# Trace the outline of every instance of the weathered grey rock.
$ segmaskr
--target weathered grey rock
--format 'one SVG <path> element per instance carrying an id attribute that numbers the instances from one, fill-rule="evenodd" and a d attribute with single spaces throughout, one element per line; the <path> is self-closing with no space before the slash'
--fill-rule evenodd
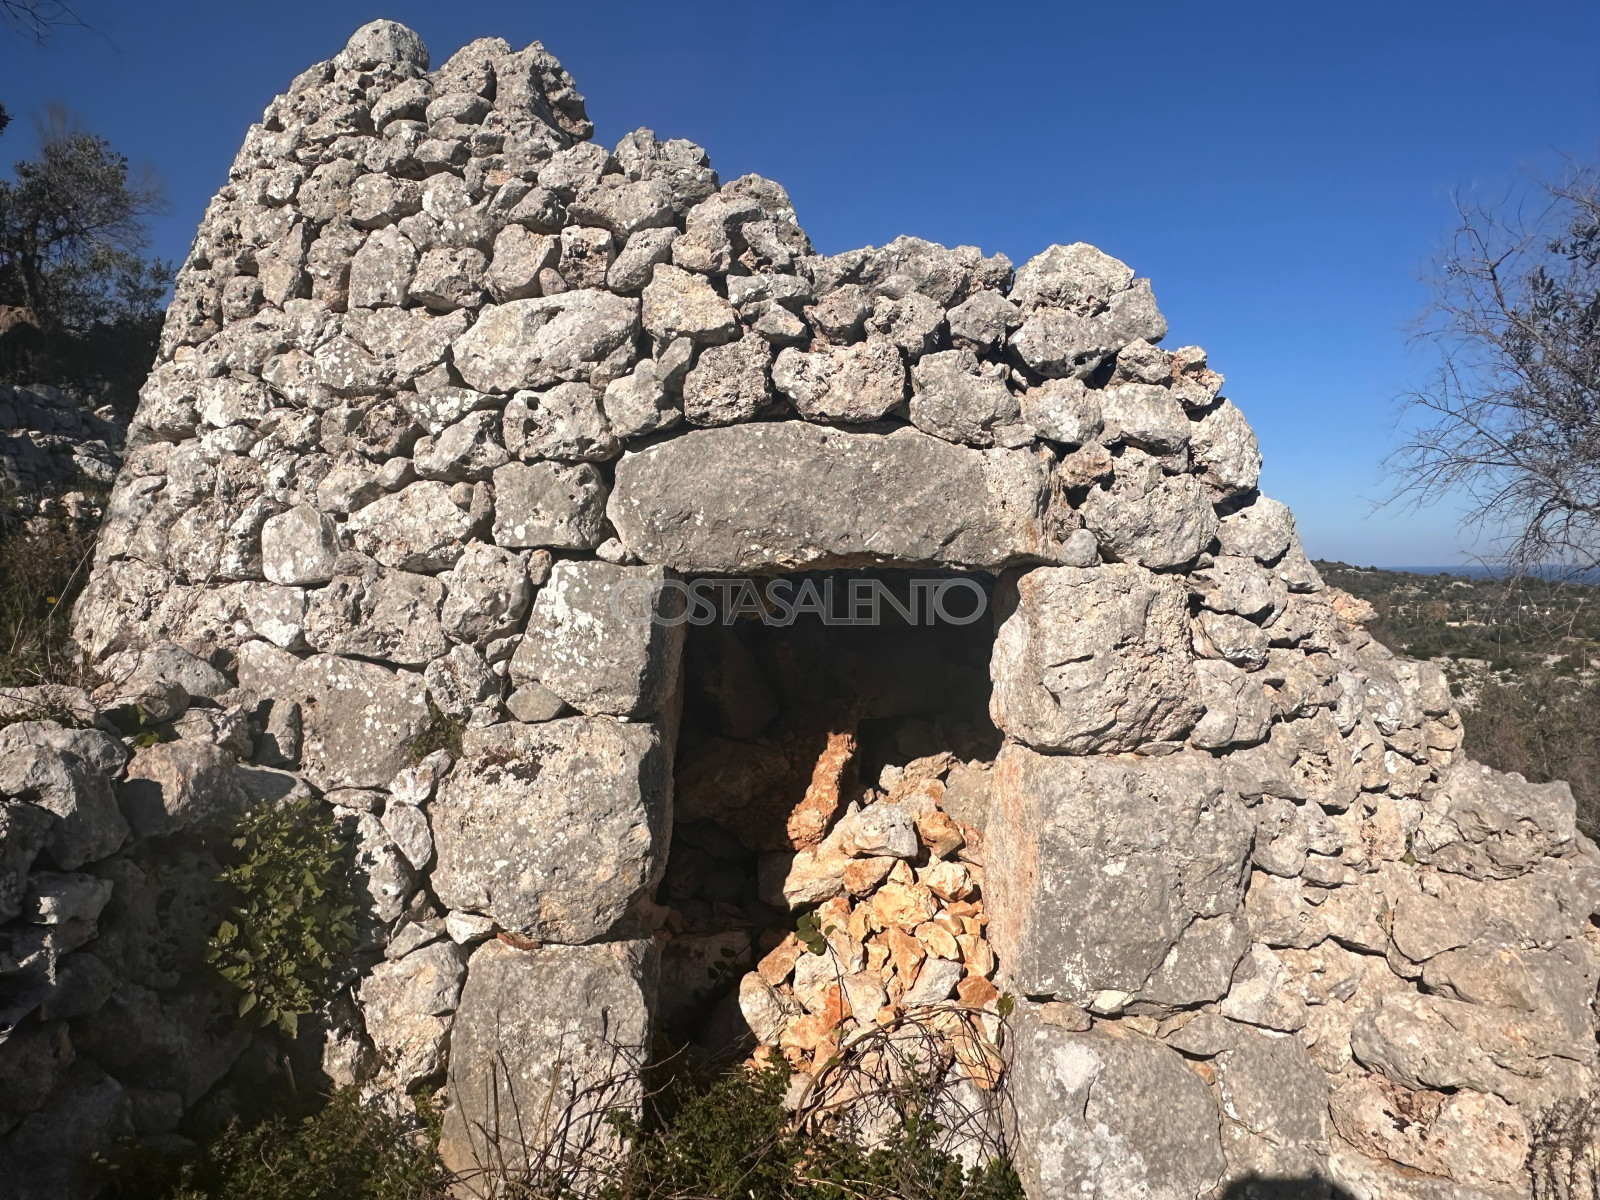
<path id="1" fill-rule="evenodd" d="M 1216 533 L 1222 554 L 1252 557 L 1264 564 L 1275 564 L 1285 553 L 1294 534 L 1294 518 L 1285 505 L 1266 497 L 1258 497 L 1254 502 L 1231 513 L 1219 523 Z"/>
<path id="2" fill-rule="evenodd" d="M 588 463 L 570 464 L 544 461 L 526 464 L 514 463 L 500 467 L 495 473 L 496 500 L 494 538 L 499 545 L 512 548 L 547 547 L 562 549 L 589 549 L 603 540 L 607 492 L 603 480 L 594 466 Z"/>
<path id="3" fill-rule="evenodd" d="M 1569 786 L 1564 783 L 1529 784 L 1520 775 L 1500 773 L 1461 756 L 1442 778 L 1439 792 L 1428 806 L 1412 843 L 1418 859 L 1442 870 L 1478 879 L 1514 878 L 1538 867 L 1541 859 L 1561 856 L 1573 845 L 1575 807 Z"/>
<path id="4" fill-rule="evenodd" d="M 29 869 L 45 843 L 52 824 L 51 813 L 33 804 L 8 801 L 0 804 L 0 924 L 14 919 L 20 914 L 22 898 L 26 890 Z"/>
<path id="5" fill-rule="evenodd" d="M 397 178 L 381 174 L 364 174 L 353 183 L 350 192 L 350 221 L 359 229 L 375 229 L 390 225 L 421 210 L 421 187 L 417 181 Z"/>
<path id="6" fill-rule="evenodd" d="M 518 684 L 534 680 L 586 715 L 644 716 L 658 711 L 676 687 L 683 636 L 682 620 L 662 621 L 681 612 L 676 593 L 665 588 L 667 573 L 661 567 L 629 567 L 600 562 L 558 562 L 536 597 L 524 636 L 511 663 L 512 680 Z"/>
<path id="7" fill-rule="evenodd" d="M 1305 1027 L 1308 1019 L 1306 1004 L 1294 992 L 1290 974 L 1276 953 L 1264 946 L 1256 945 L 1238 966 L 1229 992 L 1217 1009 L 1230 1020 L 1281 1032 L 1293 1032 Z M 1315 1103 L 1325 1109 L 1325 1098 L 1319 1097 Z"/>
<path id="8" fill-rule="evenodd" d="M 78 1200 L 93 1195 L 97 1182 L 92 1156 L 109 1153 L 119 1139 L 132 1135 L 131 1106 L 123 1086 L 93 1063 L 76 1064 L 51 1092 L 48 1100 L 0 1141 L 0 1169 L 15 1200 Z"/>
<path id="9" fill-rule="evenodd" d="M 499 701 L 499 682 L 478 650 L 465 644 L 452 646 L 449 653 L 435 659 L 426 666 L 424 676 L 429 698 L 436 707 L 448 716 L 465 719 L 477 707 L 491 701 Z"/>
<path id="10" fill-rule="evenodd" d="M 522 299 L 484 308 L 472 328 L 453 344 L 455 366 L 468 385 L 482 391 L 508 393 L 527 388 L 539 388 L 565 380 L 592 378 L 595 366 L 629 344 L 639 327 L 639 302 L 594 289 L 583 289 L 537 298 Z"/>
<path id="11" fill-rule="evenodd" d="M 1108 444 L 1119 442 L 1131 443 L 1155 455 L 1167 455 L 1183 449 L 1191 438 L 1191 423 L 1183 408 L 1168 389 L 1144 383 L 1116 383 L 1104 389 L 1099 397 L 1104 424 L 1103 441 Z"/>
<path id="12" fill-rule="evenodd" d="M 365 1026 L 382 1061 L 382 1067 L 396 1086 L 408 1089 L 445 1071 L 447 1036 L 467 972 L 465 950 L 447 940 L 424 946 L 397 960 L 380 962 L 360 985 L 359 994 Z"/>
<path id="13" fill-rule="evenodd" d="M 675 215 L 672 192 L 665 180 L 656 178 L 632 179 L 620 174 L 605 175 L 584 186 L 567 207 L 571 218 L 583 224 L 603 227 L 622 240 L 639 230 L 673 226 Z"/>
<path id="14" fill-rule="evenodd" d="M 1204 658 L 1221 659 L 1250 670 L 1256 669 L 1265 664 L 1270 650 L 1270 636 L 1252 621 L 1230 614 L 1203 610 L 1193 620 L 1195 653 Z"/>
<path id="15" fill-rule="evenodd" d="M 902 350 L 908 362 L 915 364 L 926 354 L 938 349 L 945 323 L 945 313 L 941 305 L 918 291 L 897 298 L 880 296 L 875 302 L 865 325 L 868 330 L 886 337 Z"/>
<path id="16" fill-rule="evenodd" d="M 959 349 L 987 350 L 1004 345 L 1009 332 L 1021 324 L 1023 317 L 1017 306 L 996 291 L 985 289 L 976 292 L 948 313 L 948 324 L 952 340 Z"/>
<path id="17" fill-rule="evenodd" d="M 1082 445 L 1099 438 L 1103 425 L 1099 392 L 1091 390 L 1079 379 L 1052 379 L 1024 392 L 1020 398 L 1021 419 L 1034 428 L 1041 437 L 1071 445 Z"/>
<path id="18" fill-rule="evenodd" d="M 446 483 L 424 479 L 382 498 L 352 515 L 346 524 L 346 532 L 356 549 L 389 567 L 405 571 L 433 574 L 451 568 L 461 555 L 473 524 L 470 514 L 455 502 Z"/>
<path id="19" fill-rule="evenodd" d="M 1016 1105 L 1017 1167 L 1029 1196 L 1037 1200 L 1138 1196 L 1154 1200 L 1192 1200 L 1207 1195 L 1227 1169 L 1218 1131 L 1218 1111 L 1208 1088 L 1177 1053 L 1155 1040 L 1135 1034 L 1115 1038 L 1099 1030 L 1074 1034 L 1040 1021 L 1028 1008 L 1017 1024 L 1011 1086 Z"/>
<path id="20" fill-rule="evenodd" d="M 436 578 L 411 572 L 372 570 L 358 574 L 338 575 L 326 588 L 310 593 L 304 628 L 305 639 L 313 649 L 326 653 L 378 659 L 402 666 L 420 666 L 447 650 L 448 644 L 438 615 L 445 588 Z"/>
<path id="21" fill-rule="evenodd" d="M 406 64 L 426 72 L 430 62 L 428 50 L 419 35 L 402 24 L 387 20 L 376 20 L 360 27 L 351 37 L 337 60 L 340 64 L 359 71 L 387 64 Z"/>
<path id="22" fill-rule="evenodd" d="M 477 308 L 484 303 L 488 261 L 483 252 L 470 246 L 430 249 L 421 256 L 409 289 L 409 298 L 432 309 L 442 311 Z"/>
<path id="23" fill-rule="evenodd" d="M 974 353 L 964 350 L 952 350 L 924 355 L 911 369 L 913 395 L 909 405 L 910 420 L 917 428 L 946 440 L 980 446 L 994 445 L 996 427 L 1015 424 L 1021 417 L 1020 406 L 1005 384 L 1003 367 L 983 370 Z"/>
<path id="24" fill-rule="evenodd" d="M 654 939 L 522 950 L 492 939 L 473 952 L 452 1035 L 449 1094 L 440 1151 L 446 1168 L 468 1177 L 491 1162 L 516 1170 L 547 1144 L 564 1159 L 574 1157 L 579 1148 L 602 1163 L 620 1148 L 606 1117 L 611 1111 L 640 1112 L 643 1087 L 635 1070 L 649 1051 L 659 956 Z"/>
<path id="25" fill-rule="evenodd" d="M 642 360 L 630 374 L 613 380 L 607 385 L 602 402 L 604 416 L 613 433 L 620 438 L 629 438 L 672 426 L 682 419 L 682 415 L 666 386 L 667 378 L 662 363 L 655 360 Z"/>
<path id="26" fill-rule="evenodd" d="M 495 546 L 475 542 L 468 545 L 452 569 L 443 578 L 448 590 L 440 612 L 440 623 L 446 634 L 463 641 L 482 643 L 515 631 L 531 600 L 532 589 L 528 576 L 528 556 Z M 506 510 L 506 490 L 497 487 L 497 517 Z"/>
<path id="27" fill-rule="evenodd" d="M 1208 490 L 1219 500 L 1225 500 L 1254 489 L 1259 481 L 1262 460 L 1257 439 L 1242 413 L 1229 400 L 1223 400 L 1205 414 L 1199 422 L 1193 424 L 1189 438 L 1191 458 Z"/>
<path id="28" fill-rule="evenodd" d="M 447 907 L 488 915 L 503 926 L 549 942 L 580 943 L 606 936 L 637 897 L 656 884 L 664 864 L 670 804 L 670 765 L 659 726 L 621 723 L 604 718 L 575 717 L 531 725 L 496 725 L 472 735 L 466 750 L 429 808 L 437 860 L 431 884 Z"/>
<path id="29" fill-rule="evenodd" d="M 241 811 L 233 787 L 234 754 L 214 744 L 194 741 L 177 741 L 138 748 L 129 764 L 126 778 L 119 789 L 121 808 L 137 838 L 163 836 L 188 828 L 230 829 Z"/>
<path id="30" fill-rule="evenodd" d="M 689 424 L 699 426 L 727 425 L 751 419 L 764 407 L 771 395 L 769 375 L 772 365 L 772 351 L 766 340 L 754 333 L 747 333 L 739 340 L 718 346 L 711 346 L 702 351 L 696 364 L 687 374 L 682 385 L 683 414 Z"/>
<path id="31" fill-rule="evenodd" d="M 774 387 L 792 400 L 801 415 L 811 420 L 859 423 L 877 420 L 904 402 L 905 371 L 898 348 L 884 336 L 874 335 L 855 345 L 828 347 L 808 354 L 790 346 L 779 354 L 772 367 Z"/>
<path id="32" fill-rule="evenodd" d="M 1000 622 L 991 667 L 994 689 L 990 705 L 992 719 L 1010 736 L 1038 748 L 1078 754 L 1136 749 L 1146 743 L 1182 739 L 1200 716 L 1193 663 L 1188 651 L 1186 590 L 1174 577 L 1156 575 L 1126 563 L 1088 568 L 1044 568 L 1018 577 L 1014 591 L 997 596 L 996 615 Z"/>
<path id="33" fill-rule="evenodd" d="M 1009 981 L 1024 995 L 1056 997 L 1081 1006 L 1119 1007 L 1146 986 L 1195 917 L 1219 917 L 1236 911 L 1244 895 L 1253 822 L 1208 755 L 1187 751 L 1159 758 L 1073 757 L 1041 754 L 1009 743 L 997 761 L 993 803 L 985 833 L 989 935 Z"/>
<path id="34" fill-rule="evenodd" d="M 413 450 L 412 464 L 418 476 L 450 482 L 468 482 L 488 479 L 495 469 L 508 461 L 507 451 L 494 439 L 502 420 L 492 412 L 474 412 L 440 432 L 437 437 L 420 438 Z"/>
<path id="35" fill-rule="evenodd" d="M 566 383 L 541 393 L 519 392 L 507 404 L 504 415 L 504 440 L 509 453 L 524 459 L 542 458 L 599 461 L 614 457 L 620 445 L 609 428 L 599 403 L 600 393 L 584 383 Z"/>
<path id="36" fill-rule="evenodd" d="M 563 700 L 537 682 L 531 681 L 516 688 L 505 702 L 506 708 L 515 720 L 525 723 L 536 723 L 551 720 L 571 711 Z"/>
<path id="37" fill-rule="evenodd" d="M 270 582 L 292 586 L 316 585 L 330 580 L 338 551 L 338 531 L 332 520 L 308 504 L 302 504 L 286 512 L 266 519 L 261 532 L 263 573 Z"/>
<path id="38" fill-rule="evenodd" d="M 1159 1011 L 1188 1007 L 1221 999 L 1227 994 L 1239 962 L 1249 947 L 1249 924 L 1240 913 L 1228 913 L 1218 916 L 1197 918 L 1186 927 L 1163 961 L 1136 995 L 1132 1009 Z"/>
<path id="39" fill-rule="evenodd" d="M 496 237 L 491 262 L 484 281 L 494 300 L 499 303 L 536 297 L 540 294 L 540 272 L 555 267 L 560 255 L 559 239 L 512 224 L 504 227 Z"/>
<path id="40" fill-rule="evenodd" d="M 7 1133 L 46 1102 L 54 1086 L 72 1064 L 74 1053 L 65 1022 L 32 1023 L 10 1035 L 0 1050 L 0 1135 Z"/>
<path id="41" fill-rule="evenodd" d="M 111 881 L 80 873 L 35 872 L 30 878 L 22 906 L 24 919 L 34 925 L 63 925 L 73 921 L 94 922 L 109 900 L 114 886 Z"/>
<path id="42" fill-rule="evenodd" d="M 700 345 L 715 345 L 730 341 L 738 336 L 739 324 L 732 305 L 717 293 L 705 277 L 662 262 L 654 267 L 651 282 L 642 290 L 642 317 L 644 328 L 663 345 L 683 335 Z"/>
<path id="43" fill-rule="evenodd" d="M 187 698 L 217 699 L 233 687 L 225 675 L 203 659 L 173 642 L 159 641 L 137 649 L 114 655 L 100 665 L 100 674 L 118 695 L 135 695 L 148 683 L 159 685 L 177 685 Z"/>
<path id="44" fill-rule="evenodd" d="M 298 699 L 304 727 L 303 761 L 306 778 L 322 789 L 341 787 L 384 787 L 409 760 L 409 745 L 429 724 L 422 676 L 323 653 L 299 661 L 260 641 L 240 647 L 240 687 L 252 693 Z"/>
<path id="45" fill-rule="evenodd" d="M 1159 460 L 1128 446 L 1116 460 L 1113 480 L 1109 488 L 1092 487 L 1081 509 L 1085 523 L 1109 557 L 1158 570 L 1181 566 L 1194 560 L 1218 532 L 1218 519 L 1202 486 L 1192 475 L 1165 476 Z"/>
<path id="46" fill-rule="evenodd" d="M 410 867 L 375 815 L 365 811 L 357 814 L 355 821 L 355 849 L 351 881 L 356 910 L 357 949 L 370 950 L 380 947 L 386 940 L 385 928 L 393 925 L 406 910 L 415 885 Z"/>
<path id="47" fill-rule="evenodd" d="M 1045 306 L 1067 309 L 1096 309 L 1105 307 L 1113 296 L 1128 289 L 1135 277 L 1132 269 L 1093 246 L 1082 242 L 1065 245 L 1052 245 L 1017 269 L 1010 299 L 1024 310 Z"/>
<path id="48" fill-rule="evenodd" d="M 606 271 L 606 286 L 612 291 L 627 295 L 638 294 L 650 283 L 656 264 L 671 263 L 673 242 L 679 234 L 675 227 L 639 229 L 630 235 Z"/>
<path id="49" fill-rule="evenodd" d="M 418 257 L 416 248 L 398 227 L 391 227 L 375 230 L 356 252 L 350 267 L 348 288 L 349 304 L 353 307 L 403 306 L 407 301 L 411 281 L 417 266 Z"/>
<path id="50" fill-rule="evenodd" d="M 1047 482 L 1045 466 L 1028 451 L 968 450 L 911 430 L 890 435 L 856 434 L 791 422 L 736 426 L 693 432 L 627 455 L 617 464 L 616 485 L 606 511 L 627 549 L 643 560 L 685 571 L 735 571 L 775 565 L 816 568 L 853 565 L 936 564 L 991 569 L 1010 563 L 1051 558 L 1055 542 L 1042 521 Z"/>
<path id="51" fill-rule="evenodd" d="M 1253 1133 L 1280 1145 L 1325 1143 L 1328 1130 L 1328 1077 L 1312 1062 L 1301 1039 L 1235 1026 L 1231 1030 L 1231 1047 L 1216 1058 L 1219 1091 L 1224 1113 Z"/>
<path id="52" fill-rule="evenodd" d="M 122 769 L 128 753 L 117 740 L 100 731 L 66 729 L 52 721 L 22 721 L 0 728 L 0 795 L 25 802 L 54 815 L 44 846 L 57 868 L 70 871 L 114 853 L 127 842 L 131 833 L 113 795 L 113 781 Z"/>
<path id="53" fill-rule="evenodd" d="M 1234 746 L 1249 746 L 1266 739 L 1277 714 L 1260 675 L 1246 671 L 1220 659 L 1202 659 L 1195 662 L 1195 674 L 1205 712 L 1190 733 L 1190 742 L 1201 749 L 1219 750 Z"/>
<path id="54" fill-rule="evenodd" d="M 604 288 L 610 265 L 614 259 L 616 249 L 615 242 L 610 232 L 603 228 L 569 226 L 561 231 L 560 240 L 561 249 L 558 267 L 559 277 L 566 289 L 546 287 L 547 292 L 576 288 Z"/>

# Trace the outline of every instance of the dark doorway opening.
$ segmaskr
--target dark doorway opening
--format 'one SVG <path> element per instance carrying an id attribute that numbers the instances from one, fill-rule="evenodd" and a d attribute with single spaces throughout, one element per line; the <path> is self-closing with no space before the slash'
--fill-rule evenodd
<path id="1" fill-rule="evenodd" d="M 794 930 L 799 914 L 780 894 L 785 868 L 796 850 L 815 843 L 851 808 L 885 800 L 907 770 L 935 763 L 933 787 L 943 809 L 959 816 L 964 805 L 976 810 L 1002 737 L 989 719 L 992 577 L 911 571 L 836 571 L 785 575 L 769 579 L 697 579 L 685 644 L 683 703 L 675 762 L 675 819 L 667 871 L 657 893 L 658 919 L 664 922 L 660 1017 L 671 1040 L 719 1052 L 736 1048 L 746 1031 L 736 996 L 741 977 Z"/>

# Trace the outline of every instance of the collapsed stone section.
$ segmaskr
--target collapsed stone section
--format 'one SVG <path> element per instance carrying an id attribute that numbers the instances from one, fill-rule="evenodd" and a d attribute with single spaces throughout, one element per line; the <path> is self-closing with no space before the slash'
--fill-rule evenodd
<path id="1" fill-rule="evenodd" d="M 1005 742 L 967 824 L 995 846 L 978 887 L 1001 988 L 1018 998 L 1006 1050 L 1017 1161 L 1031 1195 L 1205 1196 L 1252 1176 L 1303 1179 L 1310 1194 L 1520 1196 L 1566 1152 L 1548 1133 L 1593 1098 L 1600 856 L 1574 828 L 1571 795 L 1471 764 L 1440 671 L 1390 655 L 1361 628 L 1372 614 L 1316 577 L 1284 506 L 1260 494 L 1255 436 L 1199 348 L 1160 349 L 1167 330 L 1148 281 L 1093 246 L 1053 246 L 1025 264 L 919 240 L 817 256 L 781 186 L 753 175 L 722 184 L 699 147 L 642 131 L 597 147 L 572 80 L 542 47 L 475 41 L 435 71 L 413 32 L 378 21 L 294 81 L 252 128 L 185 261 L 72 628 L 104 687 L 0 695 L 5 717 L 67 715 L 78 725 L 132 703 L 170 740 L 152 745 L 47 718 L 0 729 L 0 1171 L 21 1197 L 84 1195 L 87 1157 L 129 1131 L 151 1139 L 212 1128 L 265 1090 L 284 1047 L 240 1029 L 205 975 L 201 950 L 219 912 L 217 841 L 248 806 L 308 796 L 332 808 L 351 843 L 360 914 L 357 976 L 296 1043 L 295 1073 L 392 1097 L 446 1083 L 446 1156 L 464 1165 L 483 1152 L 482 1062 L 515 1061 L 496 1086 L 539 1090 L 549 1047 L 574 1038 L 599 1072 L 603 1039 L 643 1041 L 658 1004 L 654 899 L 669 864 L 682 643 L 670 627 L 630 622 L 609 597 L 693 572 L 916 566 L 999 572 L 991 715 Z M 849 816 L 813 804 L 788 815 L 827 842 L 888 798 Z M 951 1017 L 999 1038 L 998 1000 L 983 995 Z"/>

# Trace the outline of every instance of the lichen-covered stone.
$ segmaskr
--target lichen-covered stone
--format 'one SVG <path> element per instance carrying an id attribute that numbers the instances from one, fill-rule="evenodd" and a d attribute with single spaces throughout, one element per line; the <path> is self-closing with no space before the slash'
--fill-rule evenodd
<path id="1" fill-rule="evenodd" d="M 574 717 L 530 725 L 497 724 L 475 735 L 428 809 L 435 845 L 434 891 L 449 908 L 489 915 L 502 926 L 545 941 L 575 944 L 599 939 L 611 931 L 635 899 L 654 886 L 664 865 L 670 795 L 669 762 L 659 726 L 621 723 L 605 718 Z"/>

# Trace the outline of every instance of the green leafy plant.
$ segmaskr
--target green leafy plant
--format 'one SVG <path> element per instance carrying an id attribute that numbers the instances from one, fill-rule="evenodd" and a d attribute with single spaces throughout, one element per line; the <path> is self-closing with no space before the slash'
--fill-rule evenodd
<path id="1" fill-rule="evenodd" d="M 434 1200 L 446 1196 L 445 1177 L 437 1158 L 438 1125 L 435 1114 L 419 1101 L 424 1127 L 419 1129 L 375 1103 L 364 1103 L 354 1087 L 337 1091 L 323 1108 L 302 1117 L 277 1116 L 251 1128 L 230 1124 L 191 1158 L 155 1155 L 132 1145 L 101 1167 L 110 1200 Z"/>
<path id="2" fill-rule="evenodd" d="M 441 749 L 449 752 L 454 759 L 462 756 L 462 741 L 466 726 L 463 720 L 445 715 L 429 697 L 427 701 L 431 719 L 429 726 L 413 740 L 408 747 L 412 763 L 417 764 L 429 754 Z"/>
<path id="3" fill-rule="evenodd" d="M 336 961 L 349 954 L 353 936 L 353 906 L 348 903 L 346 854 L 332 821 L 317 801 L 304 797 L 281 806 L 260 805 L 245 816 L 232 843 L 240 858 L 220 878 L 237 889 L 241 901 L 208 942 L 207 958 L 239 993 L 238 1013 L 295 1037 L 298 1017 L 313 1010 L 330 993 L 330 973 Z"/>
<path id="4" fill-rule="evenodd" d="M 153 721 L 142 705 L 134 703 L 120 706 L 107 714 L 111 721 L 124 736 L 131 737 L 134 747 L 141 748 L 176 739 L 176 734 Z"/>
<path id="5" fill-rule="evenodd" d="M 801 915 L 796 922 L 796 936 L 812 955 L 822 956 L 826 951 L 827 947 L 826 937 L 833 932 L 835 926 L 821 927 L 817 915 L 813 912 Z"/>
<path id="6" fill-rule="evenodd" d="M 644 1123 L 618 1112 L 609 1119 L 631 1148 L 606 1176 L 598 1194 L 605 1200 L 650 1200 L 696 1196 L 721 1200 L 1023 1200 L 1020 1182 L 1006 1157 L 992 1157 L 987 1166 L 965 1169 L 959 1158 L 942 1149 L 939 1124 L 913 1115 L 869 1151 L 848 1138 L 797 1128 L 783 1102 L 792 1078 L 787 1064 L 779 1057 L 762 1071 L 737 1068 L 708 1079 L 679 1073 L 652 1094 Z M 526 1195 L 549 1195 L 558 1190 L 532 1184 Z"/>

